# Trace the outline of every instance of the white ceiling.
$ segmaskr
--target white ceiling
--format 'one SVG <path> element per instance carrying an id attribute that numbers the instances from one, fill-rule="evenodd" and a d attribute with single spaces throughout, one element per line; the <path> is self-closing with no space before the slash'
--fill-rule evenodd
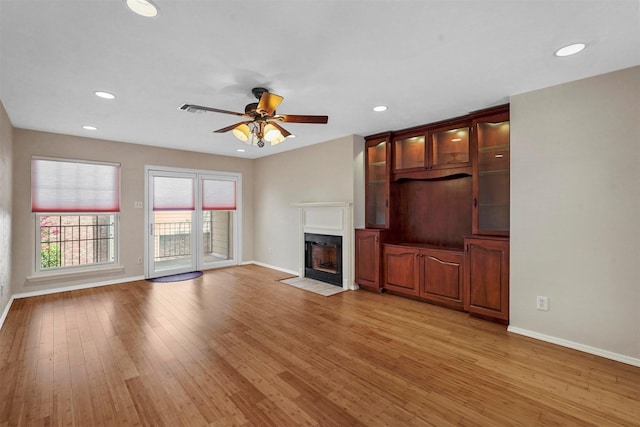
<path id="1" fill-rule="evenodd" d="M 155 0 L 160 12 L 156 18 L 143 18 L 129 11 L 124 0 L 0 0 L 0 97 L 14 127 L 240 157 L 255 158 L 353 134 L 365 135 L 432 122 L 507 102 L 512 95 L 640 64 L 640 2 L 636 0 L 568 1 L 558 0 L 475 0 L 471 1 L 339 0 L 218 0 Z M 251 87 L 263 86 L 284 97 L 278 113 L 329 115 L 329 124 L 284 124 L 297 137 L 274 147 L 247 147 L 229 134 L 215 134 L 211 131 L 239 121 L 237 116 L 214 113 L 192 114 L 176 109 L 185 102 L 241 112 L 253 99 Z M 587 49 L 574 57 L 558 58 L 552 54 L 558 47 L 578 41 L 588 44 Z M 110 102 L 92 95 L 97 89 L 112 92 L 118 97 Z M 377 104 L 389 105 L 389 111 L 376 114 L 370 109 Z M 85 123 L 99 127 L 93 132 L 80 128 Z"/>

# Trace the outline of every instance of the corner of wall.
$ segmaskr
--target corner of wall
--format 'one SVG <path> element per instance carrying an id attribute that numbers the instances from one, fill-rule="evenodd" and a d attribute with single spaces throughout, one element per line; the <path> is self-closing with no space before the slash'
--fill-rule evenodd
<path id="1" fill-rule="evenodd" d="M 0 99 L 0 253 L 3 255 L 0 258 L 0 312 L 4 313 L 0 319 L 0 327 L 1 327 L 12 300 L 13 289 L 11 274 L 12 234 L 12 185 L 13 181 L 12 177 L 13 173 L 13 128 L 6 111 Z"/>

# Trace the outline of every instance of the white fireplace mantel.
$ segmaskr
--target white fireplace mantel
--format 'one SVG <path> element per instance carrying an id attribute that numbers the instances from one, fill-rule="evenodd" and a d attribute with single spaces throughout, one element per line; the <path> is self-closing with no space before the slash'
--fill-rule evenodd
<path id="1" fill-rule="evenodd" d="M 305 273 L 304 260 L 304 252 L 305 248 L 304 233 L 310 233 L 332 235 L 342 237 L 342 248 L 343 288 L 350 290 L 358 289 L 354 284 L 353 271 L 353 249 L 352 204 L 348 202 L 300 202 L 292 205 L 300 209 L 300 222 L 301 226 L 298 238 L 300 249 L 299 276 L 303 278 Z"/>

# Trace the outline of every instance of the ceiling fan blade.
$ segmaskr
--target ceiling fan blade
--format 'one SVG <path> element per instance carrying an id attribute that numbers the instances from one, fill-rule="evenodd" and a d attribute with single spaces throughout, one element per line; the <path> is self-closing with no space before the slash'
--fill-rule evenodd
<path id="1" fill-rule="evenodd" d="M 220 129 L 213 131 L 216 133 L 224 133 L 229 131 L 232 130 L 238 126 L 242 124 L 248 124 L 254 122 L 252 121 L 245 121 L 237 123 Z"/>
<path id="2" fill-rule="evenodd" d="M 242 116 L 246 116 L 246 114 L 232 111 L 208 107 L 191 104 L 184 104 L 178 108 L 180 109 L 189 112 L 195 113 L 207 111 L 208 112 L 214 112 Z"/>
<path id="3" fill-rule="evenodd" d="M 279 105 L 282 101 L 284 97 L 268 92 L 264 92 L 261 96 L 258 104 L 257 111 L 265 113 L 269 116 L 272 116 Z"/>
<path id="4" fill-rule="evenodd" d="M 267 123 L 269 123 L 278 129 L 282 135 L 282 136 L 286 138 L 292 134 L 289 132 L 275 121 L 270 121 Z"/>
<path id="5" fill-rule="evenodd" d="M 282 121 L 292 123 L 305 123 L 326 124 L 328 121 L 328 116 L 306 115 L 295 115 L 287 114 L 280 116 Z"/>

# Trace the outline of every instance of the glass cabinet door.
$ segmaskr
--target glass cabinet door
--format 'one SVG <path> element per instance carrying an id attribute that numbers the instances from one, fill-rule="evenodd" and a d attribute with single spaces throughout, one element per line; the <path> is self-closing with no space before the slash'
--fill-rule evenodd
<path id="1" fill-rule="evenodd" d="M 475 176 L 477 180 L 474 190 L 474 215 L 473 234 L 508 235 L 509 230 L 510 182 L 510 128 L 508 118 L 503 121 L 504 115 L 476 122 L 477 142 L 477 172 Z"/>
<path id="2" fill-rule="evenodd" d="M 388 143 L 387 139 L 367 141 L 366 150 L 365 180 L 366 192 L 365 196 L 366 200 L 366 226 L 372 228 L 384 228 L 388 226 L 388 193 L 389 185 L 387 169 L 387 147 Z"/>
<path id="3" fill-rule="evenodd" d="M 425 167 L 425 139 L 424 135 L 418 135 L 394 140 L 394 171 L 398 171 Z"/>
<path id="4" fill-rule="evenodd" d="M 463 127 L 455 129 L 449 129 L 437 132 L 431 133 L 431 166 L 437 168 L 456 167 L 470 162 L 469 151 L 469 127 Z"/>

